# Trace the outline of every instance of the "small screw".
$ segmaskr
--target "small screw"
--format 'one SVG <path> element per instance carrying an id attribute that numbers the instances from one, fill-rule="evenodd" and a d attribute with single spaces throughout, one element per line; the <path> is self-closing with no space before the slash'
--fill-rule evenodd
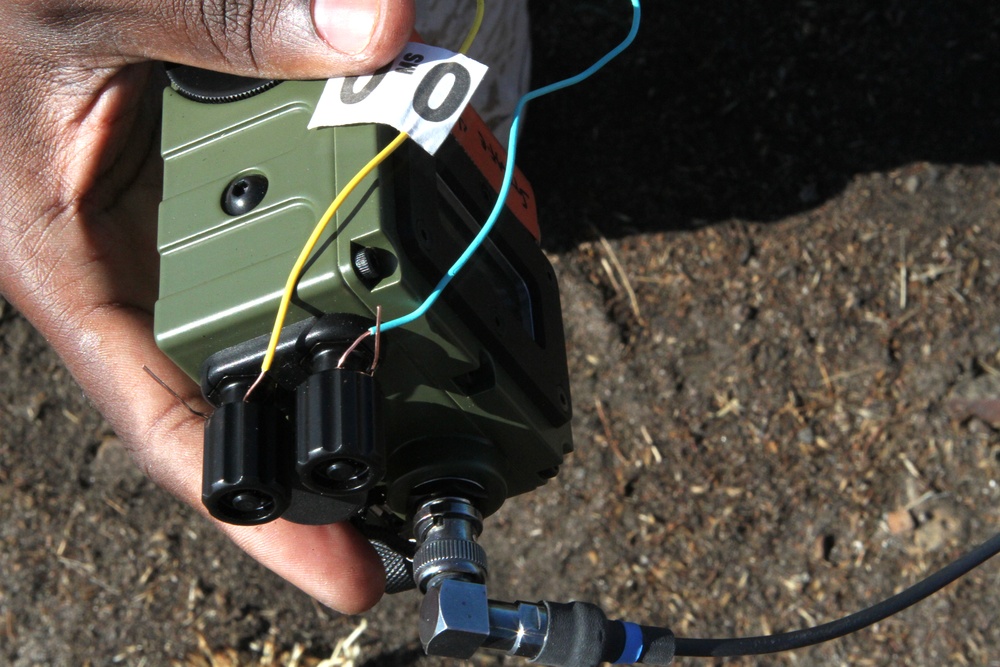
<path id="1" fill-rule="evenodd" d="M 269 183 L 267 178 L 260 174 L 247 174 L 236 178 L 231 181 L 223 192 L 221 206 L 228 215 L 237 216 L 247 213 L 257 207 L 264 198 L 267 192 Z"/>
<path id="2" fill-rule="evenodd" d="M 369 290 L 377 286 L 380 282 L 394 273 L 397 267 L 398 263 L 394 255 L 386 250 L 375 247 L 366 247 L 352 244 L 352 262 L 356 275 Z"/>
<path id="3" fill-rule="evenodd" d="M 557 387 L 556 389 L 559 402 L 560 406 L 564 411 L 568 411 L 570 408 L 570 401 L 565 391 L 561 387 Z"/>
<path id="4" fill-rule="evenodd" d="M 355 253 L 353 259 L 355 268 L 361 279 L 367 282 L 376 282 L 382 278 L 382 271 L 377 250 L 370 247 L 361 247 Z"/>

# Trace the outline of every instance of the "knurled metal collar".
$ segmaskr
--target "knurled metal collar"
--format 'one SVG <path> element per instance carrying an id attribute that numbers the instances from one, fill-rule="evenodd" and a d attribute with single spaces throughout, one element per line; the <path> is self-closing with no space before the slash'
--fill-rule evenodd
<path id="1" fill-rule="evenodd" d="M 416 552 L 413 563 L 415 582 L 422 591 L 426 591 L 428 585 L 433 578 L 439 575 L 445 575 L 479 583 L 485 583 L 488 570 L 487 555 L 483 547 L 473 541 L 461 539 L 433 539 L 424 543 Z"/>
<path id="2" fill-rule="evenodd" d="M 419 546 L 414 557 L 414 581 L 422 592 L 426 591 L 434 577 L 456 578 L 472 582 L 485 583 L 487 574 L 487 559 L 485 550 L 475 541 L 482 529 L 482 516 L 470 501 L 457 497 L 444 497 L 426 500 L 418 509 L 413 517 L 414 533 Z"/>
<path id="3" fill-rule="evenodd" d="M 436 532 L 454 530 L 460 532 L 466 532 L 473 538 L 478 536 L 482 529 L 482 516 L 472 503 L 462 498 L 448 497 L 430 499 L 420 506 L 413 516 L 414 534 L 419 544 L 426 541 L 432 532 Z"/>

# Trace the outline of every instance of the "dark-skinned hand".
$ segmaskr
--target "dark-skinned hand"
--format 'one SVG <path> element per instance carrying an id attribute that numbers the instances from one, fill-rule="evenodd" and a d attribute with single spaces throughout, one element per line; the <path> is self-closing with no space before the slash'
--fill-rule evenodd
<path id="1" fill-rule="evenodd" d="M 198 402 L 198 386 L 159 352 L 152 337 L 152 313 L 157 294 L 156 212 L 160 196 L 161 165 L 157 135 L 160 83 L 154 61 L 168 61 L 249 76 L 291 79 L 320 78 L 369 72 L 393 58 L 410 36 L 414 17 L 412 0 L 150 0 L 4 0 L 0 5 L 0 260 L 0 291 L 46 337 L 148 476 L 181 499 L 199 508 L 203 422 L 141 372 L 146 364 L 189 401 Z M 381 565 L 367 542 L 348 525 L 302 526 L 280 520 L 258 527 L 218 526 L 249 554 L 326 605 L 347 613 L 366 610 L 380 598 L 385 580 Z"/>

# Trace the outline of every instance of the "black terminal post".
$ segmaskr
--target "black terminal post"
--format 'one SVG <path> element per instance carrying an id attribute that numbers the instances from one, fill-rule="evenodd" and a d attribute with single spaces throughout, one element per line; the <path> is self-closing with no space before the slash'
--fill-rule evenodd
<path id="1" fill-rule="evenodd" d="M 354 497 L 371 489 L 382 479 L 384 472 L 384 448 L 380 423 L 378 393 L 374 377 L 368 372 L 341 367 L 340 359 L 345 351 L 337 345 L 314 350 L 311 361 L 312 373 L 296 388 L 296 472 L 303 485 L 309 490 L 322 495 L 341 497 Z"/>
<path id="2" fill-rule="evenodd" d="M 249 392 L 254 379 L 259 375 L 263 345 L 258 339 L 223 351 L 211 357 L 203 370 L 203 391 L 216 408 L 206 425 L 203 488 L 203 501 L 214 518 L 240 525 L 256 525 L 282 517 L 294 522 L 318 525 L 351 519 L 367 506 L 370 491 L 384 479 L 385 450 L 380 418 L 381 394 L 371 371 L 375 361 L 371 343 L 352 346 L 372 324 L 363 317 L 331 314 L 303 325 L 283 342 L 283 362 L 274 366 L 264 382 Z"/>
<path id="3" fill-rule="evenodd" d="M 279 453 L 283 436 L 280 426 L 282 419 L 275 405 L 269 401 L 253 402 L 244 401 L 250 382 L 232 381 L 219 392 L 221 401 L 205 425 L 203 476 L 203 501 L 212 516 L 223 521 L 239 525 L 254 525 L 267 522 L 279 517 L 289 505 L 289 489 L 279 481 Z"/>

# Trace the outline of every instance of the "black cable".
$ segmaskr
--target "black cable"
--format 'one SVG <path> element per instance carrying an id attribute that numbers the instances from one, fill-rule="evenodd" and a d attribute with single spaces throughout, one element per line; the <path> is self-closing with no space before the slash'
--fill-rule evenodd
<path id="1" fill-rule="evenodd" d="M 679 656 L 697 656 L 701 657 L 757 655 L 795 649 L 831 640 L 860 630 L 897 613 L 929 596 L 967 573 L 987 560 L 1000 553 L 1000 533 L 979 546 L 913 586 L 868 608 L 840 619 L 810 628 L 767 636 L 719 639 L 707 638 L 676 638 L 675 654 Z"/>

